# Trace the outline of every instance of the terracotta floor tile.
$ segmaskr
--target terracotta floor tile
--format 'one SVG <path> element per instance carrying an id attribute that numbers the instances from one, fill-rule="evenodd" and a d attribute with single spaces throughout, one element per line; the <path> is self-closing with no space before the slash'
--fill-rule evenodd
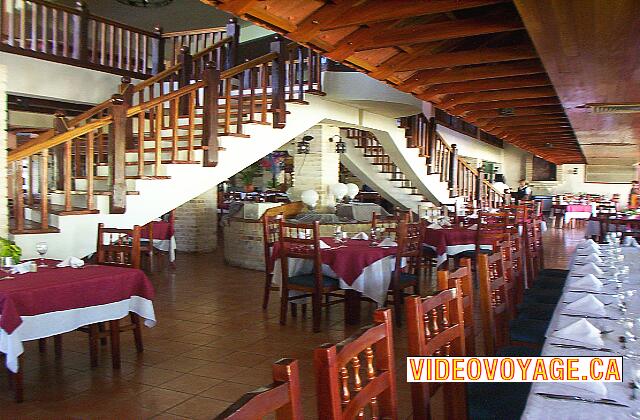
<path id="1" fill-rule="evenodd" d="M 164 383 L 159 387 L 190 394 L 198 394 L 208 389 L 221 383 L 222 379 L 217 379 L 191 374 L 185 374 L 181 376 Z"/>
<path id="2" fill-rule="evenodd" d="M 236 401 L 239 397 L 248 392 L 255 390 L 257 386 L 232 382 L 228 381 L 224 381 L 200 393 L 200 395 L 206 397 L 224 401 L 232 402 Z"/>
<path id="3" fill-rule="evenodd" d="M 182 356 L 178 356 L 167 360 L 154 366 L 157 368 L 162 369 L 172 370 L 185 373 L 193 370 L 200 367 L 208 364 L 207 361 Z"/>
<path id="4" fill-rule="evenodd" d="M 196 396 L 168 410 L 169 413 L 183 416 L 187 418 L 196 420 L 203 419 L 211 419 L 228 407 L 229 403 L 227 402 L 199 396 Z"/>
<path id="5" fill-rule="evenodd" d="M 153 388 L 138 395 L 136 398 L 137 403 L 141 405 L 142 407 L 160 412 L 165 411 L 170 408 L 175 406 L 191 397 L 190 394 L 180 392 L 168 389 L 158 388 Z"/>

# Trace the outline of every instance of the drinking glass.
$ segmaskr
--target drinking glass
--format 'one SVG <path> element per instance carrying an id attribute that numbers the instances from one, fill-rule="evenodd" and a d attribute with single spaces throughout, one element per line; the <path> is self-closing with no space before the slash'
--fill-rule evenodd
<path id="1" fill-rule="evenodd" d="M 47 265 L 44 260 L 44 256 L 45 256 L 48 250 L 48 246 L 46 242 L 39 242 L 37 243 L 36 244 L 36 250 L 40 256 L 40 264 L 38 264 L 38 267 L 47 267 Z"/>

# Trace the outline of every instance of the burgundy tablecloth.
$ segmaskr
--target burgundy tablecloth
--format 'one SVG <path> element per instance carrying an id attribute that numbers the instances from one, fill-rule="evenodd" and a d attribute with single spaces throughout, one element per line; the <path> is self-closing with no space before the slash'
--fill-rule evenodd
<path id="1" fill-rule="evenodd" d="M 333 238 L 321 238 L 330 247 L 347 245 L 336 249 L 321 249 L 322 263 L 327 265 L 347 284 L 352 285 L 357 278 L 361 275 L 365 268 L 379 260 L 388 256 L 395 255 L 397 251 L 397 247 L 382 248 L 375 246 L 370 246 L 371 241 L 357 240 L 350 239 L 341 244 L 337 244 Z M 280 257 L 280 243 L 275 243 L 272 255 L 273 260 Z"/>
<path id="2" fill-rule="evenodd" d="M 165 221 L 155 221 L 151 223 L 153 227 L 153 239 L 160 240 L 167 240 L 171 239 L 174 235 L 174 229 L 173 225 L 169 222 Z M 143 226 L 141 233 L 141 237 L 149 239 L 149 230 L 148 226 Z"/>
<path id="3" fill-rule="evenodd" d="M 66 268 L 38 268 L 39 272 L 15 275 L 13 279 L 0 280 L 0 327 L 10 335 L 22 322 L 21 316 L 31 316 L 46 313 L 112 303 L 137 296 L 152 300 L 155 294 L 153 286 L 142 270 L 114 267 L 89 265 L 81 269 Z M 48 264 L 52 267 L 59 261 L 47 260 Z"/>
<path id="4" fill-rule="evenodd" d="M 566 210 L 566 212 L 587 212 L 591 213 L 592 211 L 592 206 L 590 205 L 578 205 L 575 204 L 571 205 L 567 205 Z"/>
<path id="5" fill-rule="evenodd" d="M 463 245 L 474 245 L 476 241 L 476 237 L 477 231 L 466 228 L 454 227 L 455 228 L 432 229 L 426 229 L 425 244 L 431 247 L 435 248 L 437 255 L 441 255 L 446 254 L 448 246 Z"/>

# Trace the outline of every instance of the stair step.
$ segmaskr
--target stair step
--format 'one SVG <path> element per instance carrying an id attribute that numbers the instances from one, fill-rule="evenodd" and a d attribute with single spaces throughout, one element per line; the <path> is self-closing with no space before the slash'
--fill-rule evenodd
<path id="1" fill-rule="evenodd" d="M 57 227 L 50 226 L 46 229 L 42 229 L 41 223 L 25 219 L 24 222 L 24 229 L 18 230 L 15 226 L 15 219 L 11 218 L 9 222 L 9 230 L 11 234 L 34 234 L 55 233 L 59 233 L 60 231 Z"/>
<path id="2" fill-rule="evenodd" d="M 107 196 L 111 196 L 113 193 L 110 191 L 95 191 L 94 190 L 93 195 Z M 73 190 L 72 192 L 71 190 L 71 195 L 87 195 L 87 191 L 79 190 Z M 60 194 L 64 194 L 66 192 L 63 190 L 50 190 L 50 193 Z M 127 191 L 126 194 L 129 195 L 140 195 L 140 191 Z M 80 177 L 76 177 L 76 179 L 85 179 L 81 177 Z M 105 180 L 108 177 L 104 177 Z M 98 177 L 94 177 L 94 179 L 96 178 Z"/>
<path id="3" fill-rule="evenodd" d="M 142 175 L 144 176 L 132 175 L 128 175 L 127 174 L 126 179 L 169 179 L 172 177 L 168 176 L 148 176 Z M 108 180 L 108 176 L 95 176 L 93 177 L 94 181 L 101 180 Z M 140 193 L 136 191 L 128 191 L 131 192 L 133 196 L 134 195 L 136 195 Z M 72 179 L 86 179 L 86 177 L 75 177 Z M 151 162 L 155 164 L 155 161 Z M 134 163 L 137 164 L 137 162 Z"/>
<path id="4" fill-rule="evenodd" d="M 161 164 L 201 164 L 201 161 L 173 160 L 168 159 L 166 160 L 161 160 Z M 140 178 L 135 176 L 126 178 L 133 179 L 166 179 L 171 177 L 144 177 Z M 139 162 L 136 161 L 132 162 L 125 162 L 125 165 L 130 166 L 138 166 Z M 145 160 L 143 165 L 151 165 L 156 163 L 155 160 Z"/>
<path id="5" fill-rule="evenodd" d="M 388 162 L 372 162 L 369 164 L 374 165 L 378 165 L 382 166 L 387 165 L 391 165 L 394 163 L 390 161 Z"/>
<path id="6" fill-rule="evenodd" d="M 378 154 L 378 155 L 367 154 L 362 155 L 366 158 L 375 158 L 388 157 L 388 155 L 382 155 Z"/>
<path id="7" fill-rule="evenodd" d="M 79 207 L 73 207 L 69 210 L 65 210 L 64 205 L 49 204 L 49 213 L 54 214 L 61 216 L 68 215 L 96 214 L 100 211 L 96 209 L 90 209 Z M 33 210 L 40 211 L 40 203 L 36 203 L 31 205 L 25 204 L 25 207 Z"/>

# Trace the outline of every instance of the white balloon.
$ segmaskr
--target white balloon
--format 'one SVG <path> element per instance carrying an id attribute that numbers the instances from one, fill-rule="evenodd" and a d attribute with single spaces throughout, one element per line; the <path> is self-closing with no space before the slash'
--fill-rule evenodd
<path id="1" fill-rule="evenodd" d="M 338 183 L 331 186 L 330 189 L 331 194 L 338 200 L 342 200 L 342 199 L 348 192 L 348 186 L 342 183 Z"/>
<path id="2" fill-rule="evenodd" d="M 303 203 L 310 207 L 315 207 L 319 199 L 319 197 L 318 193 L 314 190 L 304 190 L 301 195 L 301 199 Z"/>
<path id="3" fill-rule="evenodd" d="M 356 184 L 352 183 L 348 183 L 350 184 L 346 184 L 348 191 L 346 195 L 351 199 L 354 199 L 359 192 L 359 188 Z"/>

